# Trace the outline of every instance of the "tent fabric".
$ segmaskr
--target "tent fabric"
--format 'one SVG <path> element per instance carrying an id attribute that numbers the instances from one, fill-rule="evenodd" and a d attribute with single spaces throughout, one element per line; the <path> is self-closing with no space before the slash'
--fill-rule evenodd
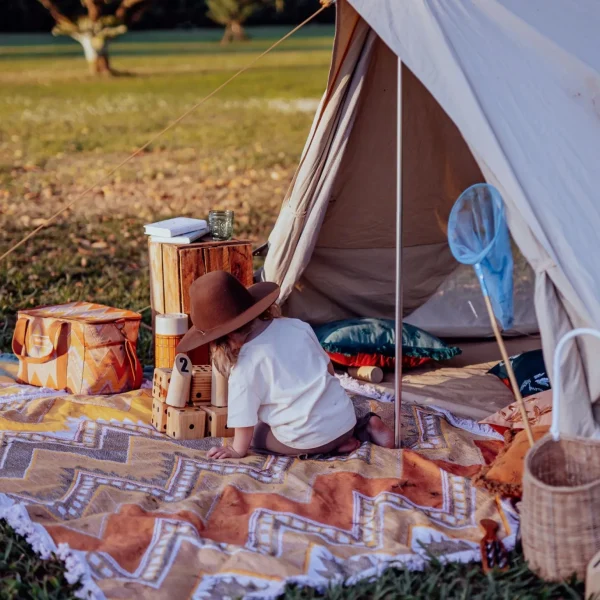
<path id="1" fill-rule="evenodd" d="M 395 295 L 395 235 L 396 91 L 397 57 L 377 38 L 366 41 L 363 22 L 348 4 L 341 4 L 338 11 L 338 26 L 329 86 L 317 115 L 295 180 L 270 239 L 270 247 L 265 269 L 266 278 L 279 282 L 289 313 L 316 323 L 356 316 L 394 317 Z M 403 126 L 412 148 L 403 158 L 405 192 L 413 200 L 405 205 L 403 270 L 404 274 L 404 316 L 409 315 L 430 297 L 458 266 L 447 246 L 446 221 L 453 202 L 464 187 L 482 179 L 480 171 L 455 126 L 425 88 L 408 70 L 403 70 L 405 115 Z M 337 137 L 330 134 L 331 119 L 344 120 L 345 126 L 337 128 Z M 471 318 L 465 323 L 455 322 L 455 330 L 464 330 Z M 361 294 L 355 294 L 357 282 L 361 282 Z"/>
<path id="2" fill-rule="evenodd" d="M 281 212 L 269 239 L 269 250 L 264 269 L 264 276 L 267 280 L 277 282 L 281 288 L 280 301 L 286 300 L 309 261 L 331 194 L 331 190 L 348 137 L 347 133 L 350 129 L 355 118 L 360 89 L 363 85 L 369 57 L 377 37 L 361 19 L 350 11 L 351 22 L 344 18 L 345 12 L 340 19 L 343 26 L 351 28 L 347 47 L 334 55 L 328 88 L 319 108 L 292 185 L 291 192 L 284 201 Z"/>
<path id="3" fill-rule="evenodd" d="M 281 299 L 288 314 L 317 323 L 360 316 L 395 318 L 396 104 L 397 56 L 377 37 L 368 53 L 361 53 L 366 40 L 363 20 L 346 2 L 338 5 L 337 28 L 329 85 L 315 119 L 299 168 L 270 240 L 270 247 L 263 276 L 282 285 Z M 469 337 L 493 334 L 484 309 L 474 312 L 471 307 L 482 302 L 478 286 L 463 286 L 464 274 L 450 253 L 446 237 L 446 223 L 452 204 L 465 187 L 484 179 L 461 134 L 429 92 L 408 69 L 403 69 L 403 131 L 409 150 L 403 154 L 403 187 L 406 200 L 403 207 L 403 316 L 418 319 L 419 325 L 435 334 Z M 533 275 L 530 271 L 517 315 L 523 317 L 509 333 L 537 332 L 537 324 L 533 308 Z M 444 302 L 447 319 L 440 328 L 438 302 L 432 296 L 444 293 L 440 286 L 451 289 L 452 306 Z M 344 119 L 344 126 L 332 131 L 330 127 L 333 119 Z"/>
<path id="4" fill-rule="evenodd" d="M 600 208 L 597 197 L 600 181 L 600 48 L 597 31 L 600 21 L 600 5 L 594 0 L 580 0 L 575 8 L 568 0 L 498 0 L 474 3 L 457 0 L 426 0 L 418 3 L 387 0 L 349 0 L 351 4 L 404 63 L 415 73 L 461 130 L 488 182 L 496 186 L 504 197 L 512 235 L 537 274 L 535 301 L 546 361 L 549 365 L 558 339 L 571 328 L 582 325 L 600 328 L 600 304 L 597 294 L 600 264 L 592 250 L 599 246 Z M 565 394 L 571 401 L 572 410 L 565 416 L 564 433 L 600 436 L 600 406 L 596 404 L 596 421 L 589 402 L 600 397 L 600 373 L 593 366 L 600 347 L 594 340 L 584 340 L 564 360 Z"/>
<path id="5" fill-rule="evenodd" d="M 527 0 L 487 0 L 480 2 L 457 0 L 339 0 L 334 58 L 339 66 L 334 69 L 293 186 L 274 230 L 263 276 L 281 283 L 288 307 L 299 306 L 306 314 L 340 310 L 357 313 L 368 307 L 370 288 L 357 278 L 351 286 L 352 278 L 369 267 L 339 269 L 343 254 L 362 250 L 348 231 L 371 233 L 375 228 L 359 214 L 342 215 L 355 225 L 346 229 L 328 223 L 335 211 L 342 213 L 343 203 L 357 208 L 360 196 L 365 207 L 377 212 L 380 223 L 390 223 L 396 207 L 376 194 L 392 195 L 389 182 L 395 180 L 395 124 L 389 117 L 385 131 L 378 127 L 392 96 L 374 88 L 377 78 L 369 73 L 369 59 L 391 52 L 438 105 L 459 134 L 453 147 L 442 150 L 432 172 L 422 169 L 415 189 L 403 180 L 413 174 L 404 162 L 414 144 L 435 150 L 441 143 L 424 121 L 420 136 L 409 135 L 412 118 L 405 104 L 411 90 L 403 71 L 402 209 L 404 242 L 402 272 L 405 301 L 415 314 L 441 298 L 433 289 L 411 300 L 410 270 L 428 269 L 436 288 L 452 272 L 451 263 L 431 269 L 428 261 L 411 261 L 410 229 L 423 236 L 413 247 L 439 246 L 436 256 L 443 264 L 444 244 L 444 203 L 452 203 L 459 193 L 438 196 L 438 212 L 413 201 L 414 194 L 436 179 L 435 168 L 454 177 L 459 188 L 484 179 L 498 189 L 506 203 L 508 225 L 514 240 L 535 272 L 535 305 L 546 363 L 550 366 L 557 340 L 574 326 L 600 327 L 600 303 L 597 298 L 600 266 L 594 251 L 599 243 L 600 209 L 596 192 L 600 187 L 600 51 L 597 30 L 600 23 L 600 4 L 595 0 Z M 564 393 L 572 405 L 562 424 L 564 433 L 600 437 L 600 403 L 590 404 L 600 397 L 600 373 L 593 365 L 600 348 L 597 340 L 580 339 L 563 361 Z M 364 244 L 363 257 L 383 256 L 380 262 L 371 261 L 371 280 L 380 282 L 393 279 L 389 226 L 382 238 Z M 353 174 L 362 167 L 363 178 L 356 172 L 351 189 L 335 195 L 343 181 L 338 171 Z M 380 164 L 384 179 L 369 177 L 369 168 Z M 353 151 L 363 148 L 362 157 L 372 155 L 366 166 Z M 420 205 L 429 219 L 410 216 Z M 472 157 L 482 176 L 474 168 L 469 179 L 467 166 Z M 385 311 L 391 297 L 375 296 Z M 339 299 L 351 288 L 358 300 Z M 378 101 L 368 104 L 372 92 Z"/>

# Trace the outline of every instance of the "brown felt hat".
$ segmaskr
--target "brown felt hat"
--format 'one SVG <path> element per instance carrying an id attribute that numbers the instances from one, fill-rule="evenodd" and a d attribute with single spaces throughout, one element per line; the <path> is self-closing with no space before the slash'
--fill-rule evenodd
<path id="1" fill-rule="evenodd" d="M 190 297 L 192 326 L 185 335 L 177 347 L 177 352 L 187 352 L 231 333 L 259 316 L 275 302 L 279 295 L 279 285 L 269 282 L 261 282 L 246 288 L 236 277 L 224 271 L 213 271 L 202 276 L 194 281 L 190 287 Z"/>

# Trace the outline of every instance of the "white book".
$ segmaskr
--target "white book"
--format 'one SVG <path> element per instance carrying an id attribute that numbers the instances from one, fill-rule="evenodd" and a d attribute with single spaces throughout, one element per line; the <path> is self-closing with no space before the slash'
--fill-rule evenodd
<path id="1" fill-rule="evenodd" d="M 178 217 L 145 225 L 145 235 L 169 238 L 182 235 L 201 230 L 207 227 L 206 220 L 183 217 Z"/>
<path id="2" fill-rule="evenodd" d="M 172 244 L 189 244 L 208 234 L 210 229 L 206 227 L 197 231 L 190 232 L 184 235 L 172 237 L 150 236 L 150 240 L 153 242 L 156 242 Z"/>

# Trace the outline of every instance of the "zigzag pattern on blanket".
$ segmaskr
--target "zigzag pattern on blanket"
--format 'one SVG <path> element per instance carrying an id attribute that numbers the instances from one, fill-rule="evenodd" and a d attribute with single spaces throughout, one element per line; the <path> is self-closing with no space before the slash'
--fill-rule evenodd
<path id="1" fill-rule="evenodd" d="M 478 558 L 481 517 L 497 519 L 509 547 L 514 533 L 514 520 L 489 493 L 473 488 L 470 477 L 500 450 L 501 441 L 454 426 L 437 410 L 418 406 L 403 407 L 405 450 L 391 451 L 364 444 L 350 456 L 317 461 L 253 455 L 239 461 L 208 461 L 204 452 L 215 440 L 176 441 L 160 434 L 148 425 L 152 400 L 145 390 L 108 397 L 37 397 L 25 403 L 16 396 L 23 386 L 0 387 L 0 490 L 11 500 L 23 502 L 32 520 L 46 530 L 56 544 L 67 543 L 84 561 L 104 597 L 122 597 L 124 584 L 131 596 L 142 598 L 224 598 L 256 593 L 262 598 L 274 597 L 289 578 L 321 586 L 332 580 L 363 576 L 392 561 L 422 565 L 426 550 L 450 559 Z M 357 412 L 374 411 L 387 420 L 393 416 L 393 405 L 353 396 Z"/>

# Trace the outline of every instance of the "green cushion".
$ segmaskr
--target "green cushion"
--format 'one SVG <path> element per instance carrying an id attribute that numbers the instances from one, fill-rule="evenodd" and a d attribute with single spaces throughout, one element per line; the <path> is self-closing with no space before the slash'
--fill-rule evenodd
<path id="1" fill-rule="evenodd" d="M 314 327 L 315 332 L 322 346 L 327 352 L 351 355 L 360 353 L 375 354 L 391 357 L 395 356 L 395 325 L 394 320 L 374 318 L 358 318 L 332 322 Z M 407 356 L 428 358 L 436 361 L 447 360 L 461 353 L 460 348 L 447 346 L 442 340 L 419 328 L 405 323 L 402 332 L 402 355 Z"/>

